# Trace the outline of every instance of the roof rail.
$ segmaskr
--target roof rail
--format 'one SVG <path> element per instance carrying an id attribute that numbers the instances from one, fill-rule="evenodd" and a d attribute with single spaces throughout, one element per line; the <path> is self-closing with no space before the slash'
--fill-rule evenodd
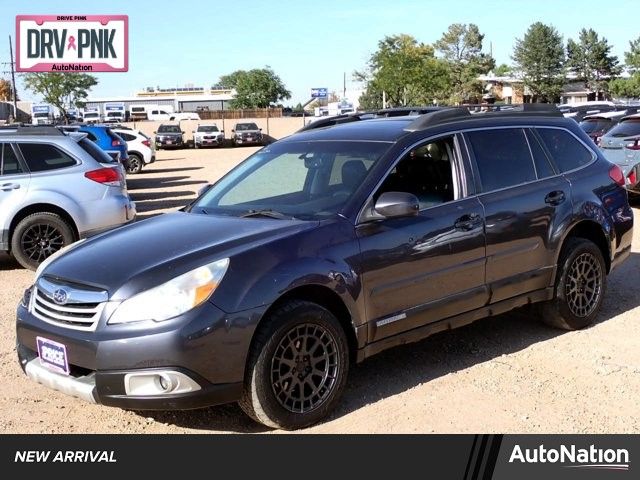
<path id="1" fill-rule="evenodd" d="M 527 117 L 531 116 L 558 117 L 564 117 L 554 104 L 501 104 L 499 105 L 489 105 L 477 106 L 473 116 L 470 111 L 474 106 L 453 107 L 422 115 L 412 122 L 405 130 L 410 131 L 416 131 L 425 129 L 432 126 L 456 120 L 465 120 L 490 117 L 493 118 L 499 118 L 507 116 L 512 117 L 522 116 Z"/>
<path id="2" fill-rule="evenodd" d="M 4 132 L 17 134 L 18 135 L 31 135 L 35 136 L 52 135 L 65 135 L 59 129 L 54 126 L 33 126 L 22 124 L 20 125 L 10 126 L 6 126 L 0 127 L 0 133 Z"/>

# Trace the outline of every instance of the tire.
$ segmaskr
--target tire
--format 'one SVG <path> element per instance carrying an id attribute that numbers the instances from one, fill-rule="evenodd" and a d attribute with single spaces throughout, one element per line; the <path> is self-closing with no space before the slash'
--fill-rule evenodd
<path id="1" fill-rule="evenodd" d="M 290 430 L 298 429 L 317 423 L 331 412 L 338 401 L 344 389 L 348 372 L 349 353 L 346 335 L 339 322 L 331 312 L 319 305 L 304 301 L 293 301 L 277 309 L 257 331 L 249 356 L 240 406 L 251 418 L 269 427 Z M 309 351 L 309 339 L 315 339 Z M 305 373 L 295 373 L 303 369 Z M 313 370 L 317 370 L 318 374 L 312 374 Z M 300 344 L 300 335 L 304 340 Z"/>
<path id="2" fill-rule="evenodd" d="M 559 260 L 554 295 L 553 299 L 541 305 L 542 320 L 549 325 L 556 328 L 567 330 L 575 330 L 584 328 L 592 324 L 599 313 L 606 290 L 606 265 L 600 249 L 591 241 L 580 238 L 569 238 L 563 247 Z"/>
<path id="3" fill-rule="evenodd" d="M 126 173 L 133 174 L 137 174 L 141 172 L 143 168 L 144 162 L 142 158 L 137 154 L 131 153 L 133 154 L 129 154 L 129 166 Z"/>
<path id="4" fill-rule="evenodd" d="M 52 254 L 75 241 L 76 237 L 71 226 L 57 214 L 46 212 L 32 214 L 21 220 L 14 229 L 11 240 L 11 253 L 24 268 L 35 270 L 42 261 Z M 40 240 L 47 243 L 43 245 L 38 244 Z"/>

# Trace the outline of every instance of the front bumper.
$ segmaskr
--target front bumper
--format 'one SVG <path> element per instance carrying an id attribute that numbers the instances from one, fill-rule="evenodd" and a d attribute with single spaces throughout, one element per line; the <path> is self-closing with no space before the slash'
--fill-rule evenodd
<path id="1" fill-rule="evenodd" d="M 234 140 L 236 144 L 241 145 L 260 145 L 264 142 L 262 137 L 252 137 L 251 139 L 236 137 Z"/>
<path id="2" fill-rule="evenodd" d="M 224 139 L 222 138 L 215 138 L 209 139 L 201 138 L 197 138 L 193 141 L 200 147 L 205 147 L 209 146 L 216 147 L 222 146 L 224 143 Z"/>
<path id="3" fill-rule="evenodd" d="M 17 309 L 16 333 L 18 358 L 21 366 L 29 378 L 48 387 L 90 402 L 111 406 L 144 410 L 191 409 L 232 402 L 240 399 L 246 358 L 255 326 L 264 308 L 227 315 L 209 302 L 183 315 L 164 322 L 141 322 L 119 325 L 108 325 L 103 317 L 94 331 L 74 330 L 46 322 L 36 317 L 22 304 Z M 146 375 L 168 371 L 176 372 L 187 377 L 200 387 L 187 393 L 171 393 L 139 395 L 128 391 L 125 383 L 128 375 Z M 66 375 L 52 371 L 40 364 L 37 352 L 37 336 L 65 345 L 70 374 Z"/>

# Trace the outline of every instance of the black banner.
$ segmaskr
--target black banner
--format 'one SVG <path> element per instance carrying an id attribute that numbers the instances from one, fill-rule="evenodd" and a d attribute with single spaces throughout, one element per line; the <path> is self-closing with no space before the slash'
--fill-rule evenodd
<path id="1" fill-rule="evenodd" d="M 24 475 L 28 478 L 38 475 L 74 477 L 90 475 L 123 475 L 125 479 L 143 471 L 144 478 L 176 476 L 202 476 L 240 478 L 260 478 L 337 479 L 353 475 L 357 478 L 382 478 L 413 477 L 429 479 L 495 480 L 518 479 L 624 479 L 639 478 L 633 463 L 636 453 L 640 451 L 640 436 L 505 435 L 374 435 L 321 435 L 311 436 L 292 434 L 288 435 L 183 435 L 169 436 L 147 435 L 8 435 L 0 437 L 0 471 Z"/>

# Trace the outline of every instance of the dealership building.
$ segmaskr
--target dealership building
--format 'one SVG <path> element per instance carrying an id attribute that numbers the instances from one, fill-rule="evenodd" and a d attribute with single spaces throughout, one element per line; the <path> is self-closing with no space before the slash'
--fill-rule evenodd
<path id="1" fill-rule="evenodd" d="M 149 87 L 131 96 L 103 97 L 99 98 L 95 97 L 87 99 L 85 107 L 97 107 L 103 112 L 105 103 L 124 103 L 127 111 L 131 105 L 159 105 L 172 106 L 175 112 L 193 112 L 204 111 L 227 110 L 229 103 L 235 96 L 234 90 L 216 86 L 208 88 L 201 87 L 157 88 Z"/>

